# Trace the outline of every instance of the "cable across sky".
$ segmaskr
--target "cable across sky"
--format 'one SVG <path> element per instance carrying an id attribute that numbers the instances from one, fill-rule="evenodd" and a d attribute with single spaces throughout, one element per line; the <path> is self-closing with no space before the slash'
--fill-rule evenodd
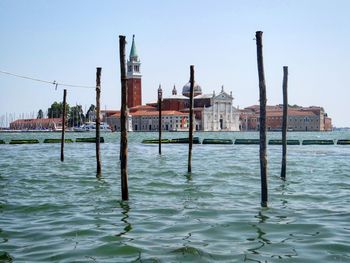
<path id="1" fill-rule="evenodd" d="M 45 83 L 47 83 L 55 86 L 56 90 L 58 86 L 72 87 L 83 88 L 96 88 L 93 86 L 77 85 L 62 83 L 55 81 L 57 80 L 51 81 L 49 81 L 40 79 L 27 76 L 17 74 L 1 70 L 0 69 L 0 73 L 16 77 L 26 79 L 40 82 Z"/>

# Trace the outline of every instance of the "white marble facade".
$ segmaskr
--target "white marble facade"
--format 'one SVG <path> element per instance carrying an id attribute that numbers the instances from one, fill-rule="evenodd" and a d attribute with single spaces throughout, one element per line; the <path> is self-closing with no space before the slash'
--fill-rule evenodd
<path id="1" fill-rule="evenodd" d="M 217 95 L 214 93 L 211 99 L 211 106 L 203 108 L 202 123 L 202 131 L 239 131 L 239 113 L 237 109 L 232 105 L 233 99 L 232 94 L 227 94 L 222 87 L 221 92 Z"/>

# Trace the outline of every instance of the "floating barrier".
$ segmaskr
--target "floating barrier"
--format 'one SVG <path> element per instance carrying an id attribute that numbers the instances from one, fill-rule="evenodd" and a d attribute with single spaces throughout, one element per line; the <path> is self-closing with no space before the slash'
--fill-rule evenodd
<path id="1" fill-rule="evenodd" d="M 271 145 L 282 145 L 282 140 L 280 140 L 270 139 L 268 144 Z M 287 140 L 287 145 L 300 145 L 300 141 L 298 140 Z"/>
<path id="2" fill-rule="evenodd" d="M 157 144 L 159 143 L 159 139 L 146 139 L 142 141 L 142 143 L 147 144 Z M 162 138 L 161 143 L 170 143 L 170 140 L 168 139 L 163 139 Z"/>
<path id="3" fill-rule="evenodd" d="M 85 142 L 92 143 L 96 143 L 96 138 L 94 137 L 90 138 L 76 138 L 76 142 Z M 100 142 L 103 143 L 104 143 L 104 138 L 102 137 L 100 137 Z"/>
<path id="4" fill-rule="evenodd" d="M 189 138 L 178 138 L 174 139 L 172 139 L 171 138 L 170 143 L 189 143 Z M 199 137 L 193 137 L 193 144 L 200 144 L 200 142 Z"/>
<path id="5" fill-rule="evenodd" d="M 187 138 L 177 138 L 175 139 L 162 139 L 161 142 L 164 143 L 189 143 L 189 139 Z M 159 142 L 159 140 L 157 139 L 146 139 L 142 141 L 142 143 L 147 144 L 158 144 Z M 193 144 L 200 144 L 200 142 L 199 137 L 193 137 Z"/>
<path id="6" fill-rule="evenodd" d="M 39 141 L 35 139 L 18 139 L 16 140 L 11 140 L 9 144 L 35 144 L 39 143 Z"/>
<path id="7" fill-rule="evenodd" d="M 260 144 L 260 140 L 258 139 L 236 139 L 235 142 L 235 144 Z"/>
<path id="8" fill-rule="evenodd" d="M 337 145 L 350 145 L 350 139 L 342 139 L 337 141 Z"/>
<path id="9" fill-rule="evenodd" d="M 230 139 L 203 139 L 202 144 L 233 144 L 233 141 Z"/>
<path id="10" fill-rule="evenodd" d="M 61 143 L 62 140 L 60 139 L 46 139 L 42 142 L 47 143 Z M 64 139 L 65 143 L 73 143 L 73 140 L 71 139 L 65 139 L 65 141 Z"/>
<path id="11" fill-rule="evenodd" d="M 301 145 L 333 145 L 335 144 L 334 140 L 303 140 Z M 233 141 L 230 139 L 203 139 L 203 144 L 233 144 Z M 40 142 L 36 139 L 16 139 L 10 141 L 9 144 L 36 144 Z M 174 139 L 162 139 L 161 143 L 165 144 L 172 143 L 189 143 L 189 138 L 176 138 Z M 261 140 L 257 139 L 236 139 L 234 144 L 259 144 Z M 93 137 L 91 138 L 76 138 L 76 142 L 82 142 L 95 143 L 97 138 Z M 146 139 L 141 142 L 144 144 L 158 144 L 160 140 L 156 139 Z M 350 145 L 350 139 L 338 139 L 336 145 Z M 267 143 L 270 145 L 282 145 L 282 140 L 276 139 L 272 139 Z M 47 143 L 61 143 L 61 139 L 46 139 L 42 142 Z M 287 140 L 287 145 L 300 145 L 300 140 Z M 193 137 L 193 144 L 201 144 L 199 137 Z M 65 139 L 65 143 L 72 143 L 75 142 L 71 139 Z M 104 138 L 100 136 L 100 142 L 102 143 L 104 142 Z M 0 144 L 6 144 L 5 140 L 0 140 Z"/>
<path id="12" fill-rule="evenodd" d="M 302 143 L 302 145 L 333 145 L 334 143 L 334 141 L 332 140 L 303 140 Z"/>

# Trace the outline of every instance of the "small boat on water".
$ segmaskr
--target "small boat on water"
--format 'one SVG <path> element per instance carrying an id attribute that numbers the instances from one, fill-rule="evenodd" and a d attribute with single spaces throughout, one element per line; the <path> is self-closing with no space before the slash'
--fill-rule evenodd
<path id="1" fill-rule="evenodd" d="M 74 126 L 73 131 L 78 132 L 83 132 L 96 131 L 96 123 L 94 122 L 88 122 L 86 123 L 85 123 L 79 127 L 75 127 Z M 103 132 L 112 132 L 112 131 L 108 124 L 103 122 L 101 122 L 100 127 L 100 131 Z"/>

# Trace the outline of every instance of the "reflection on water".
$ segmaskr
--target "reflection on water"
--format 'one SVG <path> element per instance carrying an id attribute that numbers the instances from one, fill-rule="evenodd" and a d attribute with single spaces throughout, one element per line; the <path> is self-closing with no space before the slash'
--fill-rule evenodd
<path id="1" fill-rule="evenodd" d="M 247 249 L 248 253 L 245 254 L 244 261 L 249 262 L 259 262 L 261 263 L 266 262 L 270 262 L 270 260 L 266 260 L 266 258 L 276 259 L 280 260 L 283 259 L 294 258 L 298 256 L 297 250 L 293 247 L 289 247 L 287 243 L 283 248 L 282 244 L 288 241 L 288 239 L 277 241 L 273 241 L 266 236 L 274 235 L 274 230 L 270 234 L 266 229 L 271 228 L 273 223 L 278 224 L 278 219 L 280 219 L 280 216 L 276 216 L 277 222 L 269 222 L 271 221 L 269 216 L 265 215 L 263 209 L 254 217 L 258 219 L 258 224 L 252 224 L 253 229 L 255 229 L 257 234 L 256 238 L 248 238 L 247 240 L 256 244 L 253 248 Z M 264 258 L 263 260 L 260 258 Z"/>
<path id="2" fill-rule="evenodd" d="M 123 216 L 121 219 L 121 220 L 125 225 L 123 229 L 123 231 L 116 235 L 120 237 L 126 234 L 132 230 L 132 226 L 131 225 L 128 221 L 129 216 L 128 214 L 130 210 L 130 209 L 129 205 L 127 201 L 119 201 L 118 203 L 120 208 L 122 209 L 122 212 L 121 212 Z"/>
<path id="3" fill-rule="evenodd" d="M 13 262 L 13 258 L 10 254 L 6 252 L 1 252 L 0 250 L 0 262 L 8 263 L 12 263 Z"/>
<path id="4" fill-rule="evenodd" d="M 279 187 L 278 186 L 277 191 L 280 191 L 280 195 L 281 195 L 280 199 L 281 203 L 281 208 L 285 209 L 286 207 L 287 209 L 288 202 L 287 197 L 288 199 L 288 196 L 286 192 L 287 192 L 287 188 L 289 184 L 289 180 L 288 182 L 286 178 L 285 180 L 283 180 Z"/>
<path id="5" fill-rule="evenodd" d="M 271 241 L 265 237 L 266 233 L 262 229 L 264 225 L 263 225 L 269 217 L 263 214 L 263 213 L 262 209 L 255 218 L 259 219 L 258 220 L 258 224 L 253 224 L 251 225 L 255 230 L 257 234 L 257 237 L 253 238 L 247 238 L 248 241 L 252 241 L 256 244 L 253 248 L 249 248 L 248 251 L 253 255 L 260 255 L 259 250 L 263 248 L 266 245 L 271 244 Z M 245 261 L 246 261 L 261 262 L 252 258 L 250 258 L 246 253 L 244 260 Z M 263 209 L 266 210 L 268 209 Z"/>

